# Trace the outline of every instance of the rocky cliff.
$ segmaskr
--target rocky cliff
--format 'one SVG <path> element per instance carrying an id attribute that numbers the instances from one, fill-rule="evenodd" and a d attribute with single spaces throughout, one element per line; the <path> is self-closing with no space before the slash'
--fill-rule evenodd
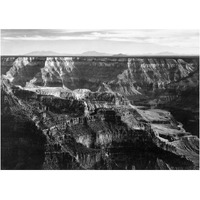
<path id="1" fill-rule="evenodd" d="M 99 57 L 101 58 L 95 57 L 19 57 L 15 58 L 9 57 L 2 57 L 2 71 L 4 74 L 7 70 L 7 77 L 15 84 L 23 86 L 28 85 L 58 87 L 66 87 L 72 90 L 77 89 L 89 89 L 92 91 L 96 91 L 103 88 L 111 89 L 112 91 L 119 92 L 127 96 L 142 94 L 154 91 L 157 89 L 164 89 L 171 86 L 170 84 L 180 81 L 198 70 L 198 58 L 133 58 Z M 11 67 L 8 71 L 8 66 L 13 66 Z"/>
<path id="2" fill-rule="evenodd" d="M 138 169 L 153 169 L 157 168 L 164 169 L 197 169 L 199 165 L 198 162 L 199 141 L 197 137 L 187 133 L 177 121 L 172 116 L 169 112 L 158 110 L 142 110 L 121 99 L 120 104 L 116 103 L 116 99 L 122 98 L 119 94 L 91 93 L 79 99 L 72 95 L 64 98 L 46 94 L 38 94 L 18 86 L 14 86 L 8 79 L 3 78 L 1 91 L 2 105 L 2 164 L 2 169 L 96 169 L 123 169 L 127 168 Z M 138 155 L 143 156 L 143 163 L 135 158 L 131 157 L 131 161 L 124 160 L 122 166 L 119 166 L 120 162 L 116 160 L 120 158 L 112 151 L 116 151 L 126 155 L 131 151 Z M 11 122 L 14 126 L 9 126 Z M 154 162 L 150 165 L 146 163 Z M 10 160 L 11 156 L 14 159 Z M 124 150 L 121 152 L 120 148 Z"/>
<path id="3" fill-rule="evenodd" d="M 2 169 L 9 169 L 141 169 L 199 169 L 199 138 L 191 134 L 189 130 L 185 130 L 183 125 L 176 120 L 170 112 L 161 109 L 168 108 L 173 110 L 179 106 L 182 112 L 185 108 L 197 116 L 199 79 L 198 72 L 198 58 L 184 58 L 153 58 L 83 57 L 2 57 L 1 99 L 2 138 Z M 141 104 L 149 107 L 136 106 Z"/>

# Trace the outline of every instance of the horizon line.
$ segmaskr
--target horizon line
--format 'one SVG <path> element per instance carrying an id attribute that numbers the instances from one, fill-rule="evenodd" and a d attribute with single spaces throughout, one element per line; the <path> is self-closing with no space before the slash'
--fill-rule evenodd
<path id="1" fill-rule="evenodd" d="M 199 54 L 182 54 L 166 55 L 149 54 L 142 54 L 128 55 L 124 55 L 120 56 L 120 55 L 118 56 L 117 54 L 109 55 L 104 55 L 106 56 L 98 55 L 100 56 L 96 55 L 95 56 L 91 55 L 84 55 L 76 54 L 78 55 L 74 54 L 72 55 L 68 54 L 64 55 L 63 54 L 59 55 L 29 55 L 21 54 L 23 55 L 17 54 L 12 55 L 10 54 L 6 54 L 4 55 L 0 55 L 2 58 L 2 56 L 5 57 L 49 57 L 47 56 L 52 57 L 110 57 L 114 58 L 121 57 L 119 58 L 134 57 L 199 57 Z"/>

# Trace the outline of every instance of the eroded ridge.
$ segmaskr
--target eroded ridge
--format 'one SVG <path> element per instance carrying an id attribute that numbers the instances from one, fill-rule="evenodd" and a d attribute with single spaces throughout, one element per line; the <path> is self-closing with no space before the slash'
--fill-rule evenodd
<path id="1" fill-rule="evenodd" d="M 57 57 L 13 57 L 3 58 L 1 83 L 2 123 L 2 169 L 9 169 L 199 169 L 199 140 L 198 136 L 185 129 L 184 125 L 173 117 L 173 112 L 169 109 L 170 105 L 185 108 L 190 112 L 195 112 L 198 105 L 197 93 L 192 92 L 198 90 L 198 61 L 194 58 L 183 59 L 179 58 L 174 59 L 170 58 L 111 58 Z M 192 93 L 190 101 L 195 102 L 190 106 L 185 95 Z"/>

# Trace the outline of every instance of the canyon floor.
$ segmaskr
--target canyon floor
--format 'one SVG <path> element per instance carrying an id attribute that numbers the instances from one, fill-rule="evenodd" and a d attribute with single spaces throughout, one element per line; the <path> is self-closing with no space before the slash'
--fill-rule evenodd
<path id="1" fill-rule="evenodd" d="M 199 169 L 199 57 L 193 57 L 91 57 L 60 57 L 52 56 L 48 57 L 20 56 L 1 56 L 1 168 L 5 170 L 10 169 L 46 169 L 59 170 L 63 169 L 78 170 L 94 169 L 99 170 L 148 170 L 185 169 L 194 170 Z"/>

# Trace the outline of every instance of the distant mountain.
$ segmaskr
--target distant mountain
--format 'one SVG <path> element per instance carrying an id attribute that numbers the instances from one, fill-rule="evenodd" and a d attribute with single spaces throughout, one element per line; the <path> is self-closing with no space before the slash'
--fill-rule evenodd
<path id="1" fill-rule="evenodd" d="M 84 56 L 111 56 L 111 54 L 98 52 L 94 51 L 89 51 L 85 52 L 79 55 Z"/>
<path id="2" fill-rule="evenodd" d="M 61 55 L 61 54 L 56 52 L 50 51 L 34 51 L 29 53 L 25 54 L 27 55 L 38 56 L 50 56 Z"/>
<path id="3" fill-rule="evenodd" d="M 180 56 L 180 54 L 177 54 L 172 52 L 166 51 L 153 54 L 151 53 L 145 54 L 129 55 L 121 53 L 117 54 L 112 54 L 114 55 L 107 53 L 100 52 L 94 51 L 87 51 L 79 54 L 65 53 L 60 53 L 52 51 L 35 51 L 31 52 L 24 55 L 31 56 L 105 56 L 120 57 L 137 56 Z"/>
<path id="4" fill-rule="evenodd" d="M 114 57 L 124 57 L 128 56 L 128 55 L 120 53 L 118 54 L 111 55 Z"/>

